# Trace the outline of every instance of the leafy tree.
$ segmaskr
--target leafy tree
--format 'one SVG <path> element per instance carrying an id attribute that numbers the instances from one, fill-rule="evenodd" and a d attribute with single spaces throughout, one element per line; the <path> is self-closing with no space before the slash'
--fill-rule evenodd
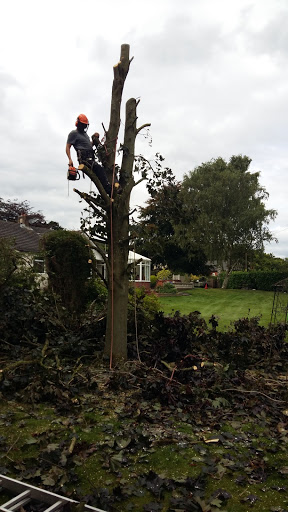
<path id="1" fill-rule="evenodd" d="M 0 220 L 12 222 L 17 222 L 19 217 L 24 214 L 28 215 L 30 219 L 34 225 L 39 224 L 45 224 L 45 219 L 43 215 L 40 211 L 35 212 L 27 200 L 19 202 L 17 199 L 12 200 L 8 199 L 6 202 L 3 198 L 0 198 Z"/>
<path id="2" fill-rule="evenodd" d="M 175 179 L 156 190 L 154 188 L 152 196 L 147 202 L 147 206 L 140 208 L 139 223 L 135 226 L 136 238 L 136 243 L 138 252 L 151 258 L 153 263 L 157 265 L 166 265 L 174 272 L 192 273 L 190 272 L 203 273 L 206 269 L 206 257 L 203 251 L 196 244 L 188 250 L 180 246 L 175 236 L 174 224 L 178 222 L 182 218 L 185 223 L 185 209 L 180 194 L 181 184 L 176 182 Z"/>
<path id="3" fill-rule="evenodd" d="M 54 221 L 49 221 L 48 223 L 44 223 L 46 224 L 42 226 L 45 227 L 46 227 L 52 230 L 62 230 L 64 229 L 58 222 Z"/>
<path id="4" fill-rule="evenodd" d="M 288 258 L 281 259 L 283 258 L 275 257 L 272 253 L 268 254 L 260 251 L 253 251 L 249 259 L 249 266 L 251 270 L 262 271 L 284 271 L 282 272 L 288 271 Z"/>
<path id="5" fill-rule="evenodd" d="M 12 222 L 18 222 L 19 217 L 22 215 L 26 215 L 31 225 L 36 227 L 46 227 L 55 230 L 59 229 L 63 229 L 58 222 L 52 221 L 47 223 L 43 214 L 41 211 L 34 211 L 27 200 L 21 201 L 20 202 L 16 199 L 12 200 L 8 199 L 6 202 L 3 198 L 0 198 L 0 220 Z"/>
<path id="6" fill-rule="evenodd" d="M 263 243 L 272 241 L 273 237 L 267 226 L 276 216 L 276 210 L 265 208 L 265 202 L 269 195 L 259 182 L 260 172 L 253 173 L 249 172 L 251 159 L 244 155 L 232 156 L 228 162 L 221 158 L 215 159 L 201 165 L 184 177 L 180 195 L 186 210 L 185 220 L 181 219 L 179 224 L 174 223 L 175 233 L 180 245 L 188 250 L 190 246 L 197 244 L 206 254 L 209 260 L 216 260 L 222 263 L 226 262 L 227 270 L 223 286 L 226 287 L 230 273 L 238 262 L 244 259 L 246 253 L 254 249 L 263 250 Z"/>

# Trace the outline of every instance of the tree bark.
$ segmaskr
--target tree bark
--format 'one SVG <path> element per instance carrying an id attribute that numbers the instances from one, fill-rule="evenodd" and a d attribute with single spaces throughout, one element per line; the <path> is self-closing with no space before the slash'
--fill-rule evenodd
<path id="1" fill-rule="evenodd" d="M 135 184 L 133 172 L 135 153 L 135 144 L 136 136 L 143 127 L 151 125 L 146 124 L 137 129 L 136 100 L 132 98 L 126 102 L 126 113 L 124 139 L 122 147 L 123 152 L 121 167 L 119 173 L 119 182 L 122 189 L 121 195 L 116 193 L 116 189 L 113 190 L 111 201 L 105 192 L 99 181 L 92 171 L 83 165 L 83 172 L 88 175 L 98 188 L 103 200 L 102 217 L 104 212 L 108 245 L 108 256 L 106 260 L 108 292 L 107 320 L 104 352 L 110 359 L 110 368 L 116 360 L 127 360 L 127 325 L 128 303 L 129 271 L 128 263 L 129 243 L 129 213 L 131 192 Z M 106 132 L 105 153 L 103 157 L 108 168 L 107 172 L 110 183 L 114 182 L 116 148 L 121 119 L 120 115 L 123 89 L 130 65 L 129 52 L 129 45 L 125 44 L 121 46 L 120 62 L 113 68 L 114 76 L 112 90 L 109 128 Z M 93 203 L 93 208 L 97 210 L 97 201 L 93 200 L 92 196 L 73 189 L 89 204 Z"/>
<path id="2" fill-rule="evenodd" d="M 108 131 L 106 133 L 106 142 L 107 160 L 109 171 L 109 177 L 111 181 L 115 157 L 115 150 L 117 142 L 121 119 L 120 112 L 121 114 L 121 105 L 124 86 L 127 75 L 129 71 L 130 63 L 129 55 L 130 49 L 129 45 L 123 44 L 121 47 L 120 61 L 113 68 L 114 77 L 112 87 L 110 115 L 110 119 Z"/>
<path id="3" fill-rule="evenodd" d="M 227 289 L 229 278 L 231 271 L 232 270 L 228 271 L 227 269 L 222 285 L 222 289 Z"/>
<path id="4" fill-rule="evenodd" d="M 117 196 L 108 214 L 108 222 L 110 227 L 109 260 L 111 263 L 111 270 L 108 277 L 108 301 L 107 322 L 105 342 L 105 353 L 110 356 L 110 365 L 114 360 L 127 359 L 127 330 L 128 296 L 129 278 L 128 265 L 129 243 L 129 208 L 131 191 L 134 185 L 133 172 L 134 157 L 136 133 L 136 100 L 132 98 L 126 103 L 126 116 L 124 142 L 124 148 L 119 180 L 120 184 L 123 189 L 121 196 Z"/>
<path id="5" fill-rule="evenodd" d="M 222 285 L 222 289 L 227 289 L 228 284 L 230 275 L 233 269 L 233 266 L 231 262 L 231 258 L 229 255 L 228 260 L 227 264 L 228 266 L 228 267 L 225 273 L 225 276 Z M 223 266 L 223 261 L 222 263 L 222 268 Z"/>

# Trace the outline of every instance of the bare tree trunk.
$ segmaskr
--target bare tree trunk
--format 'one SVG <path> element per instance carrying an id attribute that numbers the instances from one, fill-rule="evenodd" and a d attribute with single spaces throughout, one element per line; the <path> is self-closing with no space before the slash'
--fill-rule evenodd
<path id="1" fill-rule="evenodd" d="M 108 167 L 110 170 L 110 178 L 111 180 L 115 156 L 115 149 L 117 142 L 121 119 L 120 115 L 123 90 L 126 78 L 129 71 L 130 63 L 129 55 L 130 49 L 129 45 L 123 44 L 121 47 L 120 61 L 113 68 L 114 77 L 112 87 L 110 115 L 110 121 L 108 130 L 106 133 L 106 142 Z"/>
<path id="2" fill-rule="evenodd" d="M 231 268 L 229 272 L 227 269 L 222 285 L 222 289 L 227 289 L 229 278 L 231 272 Z"/>
<path id="3" fill-rule="evenodd" d="M 227 265 L 228 266 L 226 272 L 225 271 L 225 276 L 222 285 L 222 289 L 227 289 L 228 284 L 230 275 L 233 269 L 233 265 L 231 263 L 231 259 L 229 256 L 228 260 Z M 223 267 L 223 264 L 222 265 Z"/>
<path id="4" fill-rule="evenodd" d="M 105 205 L 102 209 L 102 216 L 105 220 L 108 250 L 108 259 L 99 245 L 99 250 L 106 262 L 108 287 L 108 297 L 107 320 L 104 353 L 110 357 L 110 365 L 117 360 L 127 359 L 127 324 L 129 279 L 128 264 L 129 242 L 129 213 L 131 192 L 135 184 L 133 172 L 135 153 L 135 139 L 141 129 L 149 124 L 144 125 L 137 129 L 136 100 L 133 98 L 127 101 L 122 161 L 118 179 L 122 189 L 122 194 L 117 194 L 116 189 L 113 190 L 112 200 L 109 199 L 97 177 L 85 166 L 83 170 L 96 185 L 101 195 Z M 120 60 L 114 68 L 114 78 L 112 88 L 111 107 L 109 128 L 106 134 L 106 150 L 105 159 L 108 165 L 108 179 L 112 184 L 115 167 L 115 160 L 116 148 L 120 123 L 120 113 L 123 89 L 126 77 L 128 73 L 131 60 L 129 60 L 129 45 L 122 45 Z M 76 191 L 96 212 L 99 205 L 90 195 Z"/>
<path id="5" fill-rule="evenodd" d="M 135 183 L 133 177 L 133 172 L 135 141 L 137 133 L 136 126 L 136 99 L 129 99 L 126 105 L 126 119 L 125 126 L 124 147 L 119 180 L 120 184 L 123 189 L 123 193 L 115 199 L 110 210 L 108 217 L 111 239 L 109 244 L 109 260 L 111 263 L 111 271 L 108 279 L 109 283 L 107 322 L 105 344 L 105 353 L 110 355 L 110 362 L 114 359 L 127 359 L 127 329 L 128 295 L 129 280 L 128 265 L 129 243 L 129 208 L 131 191 Z"/>

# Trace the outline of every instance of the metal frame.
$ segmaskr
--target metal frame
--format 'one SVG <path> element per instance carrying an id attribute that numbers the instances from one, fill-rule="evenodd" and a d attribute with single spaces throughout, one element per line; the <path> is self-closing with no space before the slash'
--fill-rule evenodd
<path id="1" fill-rule="evenodd" d="M 10 491 L 17 495 L 2 505 L 0 505 L 0 512 L 14 512 L 28 503 L 32 500 L 34 500 L 48 505 L 48 508 L 43 512 L 55 512 L 59 510 L 67 504 L 78 504 L 79 502 L 33 486 L 13 479 L 0 474 L 0 487 L 1 487 Z M 104 510 L 90 506 L 85 504 L 83 507 L 83 512 L 105 512 Z"/>
<path id="2" fill-rule="evenodd" d="M 285 279 L 274 284 L 274 295 L 272 309 L 271 313 L 270 326 L 280 323 L 282 323 L 284 328 L 287 324 L 288 302 L 288 279 Z"/>

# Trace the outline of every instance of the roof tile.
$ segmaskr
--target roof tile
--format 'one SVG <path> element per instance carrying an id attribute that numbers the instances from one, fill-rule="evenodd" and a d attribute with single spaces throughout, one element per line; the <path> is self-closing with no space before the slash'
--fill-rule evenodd
<path id="1" fill-rule="evenodd" d="M 39 243 L 42 236 L 33 230 L 28 229 L 25 227 L 20 227 L 20 224 L 0 220 L 0 238 L 10 239 L 14 241 L 16 249 L 22 252 L 34 252 L 34 253 L 39 251 Z"/>

